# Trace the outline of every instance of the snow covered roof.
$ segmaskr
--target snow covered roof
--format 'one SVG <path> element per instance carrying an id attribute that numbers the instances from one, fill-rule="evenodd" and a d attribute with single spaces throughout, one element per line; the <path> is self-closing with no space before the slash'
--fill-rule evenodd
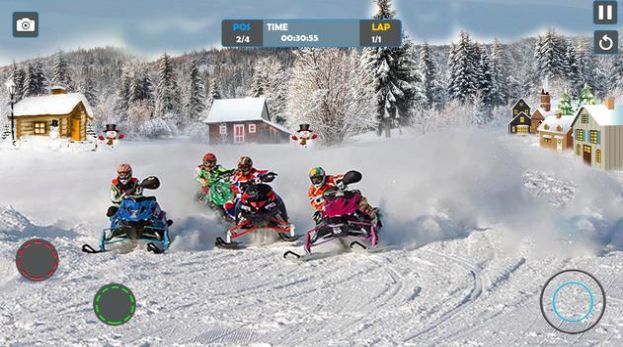
<path id="1" fill-rule="evenodd" d="M 539 114 L 543 116 L 543 118 L 547 118 L 549 116 L 555 116 L 557 111 L 558 110 L 554 107 L 550 108 L 550 111 L 544 111 L 546 110 L 541 107 L 538 107 L 533 113 L 533 117 L 537 110 Z"/>
<path id="2" fill-rule="evenodd" d="M 519 117 L 523 116 L 524 117 L 528 117 L 526 118 L 531 119 L 531 116 L 526 114 L 526 113 L 522 111 L 523 112 L 520 112 L 508 122 L 508 124 L 512 123 L 514 121 Z"/>
<path id="3" fill-rule="evenodd" d="M 516 102 L 515 102 L 511 108 L 511 110 L 515 108 L 520 102 L 522 102 L 529 107 L 529 106 L 525 101 L 523 98 L 518 99 Z"/>
<path id="4" fill-rule="evenodd" d="M 558 119 L 557 116 L 552 115 L 545 118 L 545 120 L 541 124 L 538 129 L 538 131 L 542 131 L 560 133 L 565 134 L 570 131 L 575 118 L 574 116 L 562 116 Z M 557 130 L 560 125 L 562 127 L 562 131 Z M 550 128 L 545 129 L 546 125 Z"/>
<path id="5" fill-rule="evenodd" d="M 264 120 L 263 115 L 265 104 L 265 97 L 260 97 L 256 98 L 250 97 L 245 98 L 231 99 L 218 99 L 214 101 L 205 122 L 210 124 L 226 122 Z"/>
<path id="6" fill-rule="evenodd" d="M 574 120 L 578 118 L 581 113 L 582 108 L 587 110 L 587 111 L 597 123 L 601 126 L 623 126 L 623 105 L 616 105 L 615 110 L 609 110 L 603 103 L 598 105 L 585 105 L 580 108 L 576 114 Z"/>
<path id="7" fill-rule="evenodd" d="M 289 134 L 293 133 L 290 131 L 292 130 L 290 130 L 284 126 L 280 125 L 281 124 L 276 123 L 266 120 L 264 120 L 264 124 L 265 123 L 271 126 Z"/>
<path id="8" fill-rule="evenodd" d="M 79 93 L 71 93 L 67 94 L 61 94 L 30 97 L 25 98 L 17 103 L 15 105 L 14 113 L 15 117 L 27 116 L 50 115 L 65 115 L 71 113 L 78 104 L 82 102 L 86 110 L 87 115 L 92 118 L 93 114 L 92 110 L 87 100 L 83 94 Z"/>

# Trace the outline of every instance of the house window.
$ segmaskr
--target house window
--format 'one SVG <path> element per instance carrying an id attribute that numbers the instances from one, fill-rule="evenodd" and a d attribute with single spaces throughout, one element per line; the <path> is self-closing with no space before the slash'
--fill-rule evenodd
<path id="1" fill-rule="evenodd" d="M 525 123 L 525 117 L 521 116 L 523 117 L 520 117 L 520 123 Z"/>
<path id="2" fill-rule="evenodd" d="M 582 142 L 580 141 L 584 141 L 584 130 L 582 129 L 576 129 L 576 140 Z"/>
<path id="3" fill-rule="evenodd" d="M 601 150 L 599 149 L 596 150 L 596 155 L 595 159 L 597 163 L 601 163 Z"/>
<path id="4" fill-rule="evenodd" d="M 46 133 L 46 128 L 47 126 L 45 122 L 34 122 L 34 134 L 37 135 L 45 135 Z"/>
<path id="5" fill-rule="evenodd" d="M 220 125 L 219 128 L 219 134 L 222 135 L 227 135 L 227 125 Z"/>
<path id="6" fill-rule="evenodd" d="M 582 116 L 582 120 L 581 118 L 582 124 L 588 124 L 589 122 L 589 115 L 587 113 L 583 113 Z"/>
<path id="7" fill-rule="evenodd" d="M 556 130 L 559 132 L 562 132 L 563 130 L 562 126 L 558 125 Z"/>
<path id="8" fill-rule="evenodd" d="M 549 130 L 550 128 L 551 127 L 547 124 L 545 124 L 544 127 L 545 130 Z"/>
<path id="9" fill-rule="evenodd" d="M 251 133 L 256 133 L 256 124 L 249 124 L 248 127 L 248 132 Z"/>
<path id="10" fill-rule="evenodd" d="M 552 142 L 552 139 L 549 137 L 544 137 L 543 140 L 544 143 L 548 144 Z"/>
<path id="11" fill-rule="evenodd" d="M 598 130 L 591 130 L 590 133 L 590 143 L 595 144 L 600 144 L 600 135 Z"/>

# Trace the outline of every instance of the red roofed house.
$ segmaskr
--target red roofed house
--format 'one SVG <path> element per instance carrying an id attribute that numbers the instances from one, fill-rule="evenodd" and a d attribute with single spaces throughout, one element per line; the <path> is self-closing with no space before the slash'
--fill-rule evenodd
<path id="1" fill-rule="evenodd" d="M 209 126 L 209 144 L 232 144 L 255 143 L 284 143 L 289 142 L 290 132 L 287 128 L 276 123 L 270 121 L 269 114 L 265 98 L 261 97 L 246 97 L 248 98 L 230 99 L 218 99 L 214 101 L 207 118 L 203 121 Z"/>

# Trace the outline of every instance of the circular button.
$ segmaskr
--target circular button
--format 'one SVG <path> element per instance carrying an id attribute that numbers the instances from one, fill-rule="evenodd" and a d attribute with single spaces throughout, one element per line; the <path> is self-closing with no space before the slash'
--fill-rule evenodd
<path id="1" fill-rule="evenodd" d="M 54 274 L 58 267 L 59 261 L 58 253 L 51 243 L 42 239 L 32 239 L 22 244 L 18 250 L 16 256 L 16 265 L 19 272 L 22 276 L 32 281 L 42 281 L 48 279 Z"/>
<path id="2" fill-rule="evenodd" d="M 601 319 L 605 311 L 606 303 L 605 293 L 602 284 L 592 275 L 582 270 L 571 269 L 558 272 L 548 280 L 541 291 L 540 302 L 541 311 L 548 324 L 558 331 L 570 334 L 577 334 L 585 332 L 596 326 Z"/>
<path id="3" fill-rule="evenodd" d="M 111 283 L 100 288 L 94 298 L 93 305 L 95 313 L 98 319 L 104 323 L 109 325 L 116 326 L 126 323 L 133 317 L 136 309 L 136 302 L 135 297 L 131 290 L 122 284 Z"/>

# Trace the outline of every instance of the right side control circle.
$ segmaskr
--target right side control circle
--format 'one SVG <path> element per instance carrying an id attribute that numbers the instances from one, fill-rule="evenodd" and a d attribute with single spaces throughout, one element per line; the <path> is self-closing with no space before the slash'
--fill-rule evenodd
<path id="1" fill-rule="evenodd" d="M 595 277 L 586 271 L 574 269 L 569 269 L 560 272 L 551 277 L 545 284 L 540 294 L 540 308 L 543 315 L 548 324 L 558 331 L 569 334 L 577 334 L 585 332 L 596 326 L 603 316 L 606 308 L 606 296 L 602 285 Z"/>

